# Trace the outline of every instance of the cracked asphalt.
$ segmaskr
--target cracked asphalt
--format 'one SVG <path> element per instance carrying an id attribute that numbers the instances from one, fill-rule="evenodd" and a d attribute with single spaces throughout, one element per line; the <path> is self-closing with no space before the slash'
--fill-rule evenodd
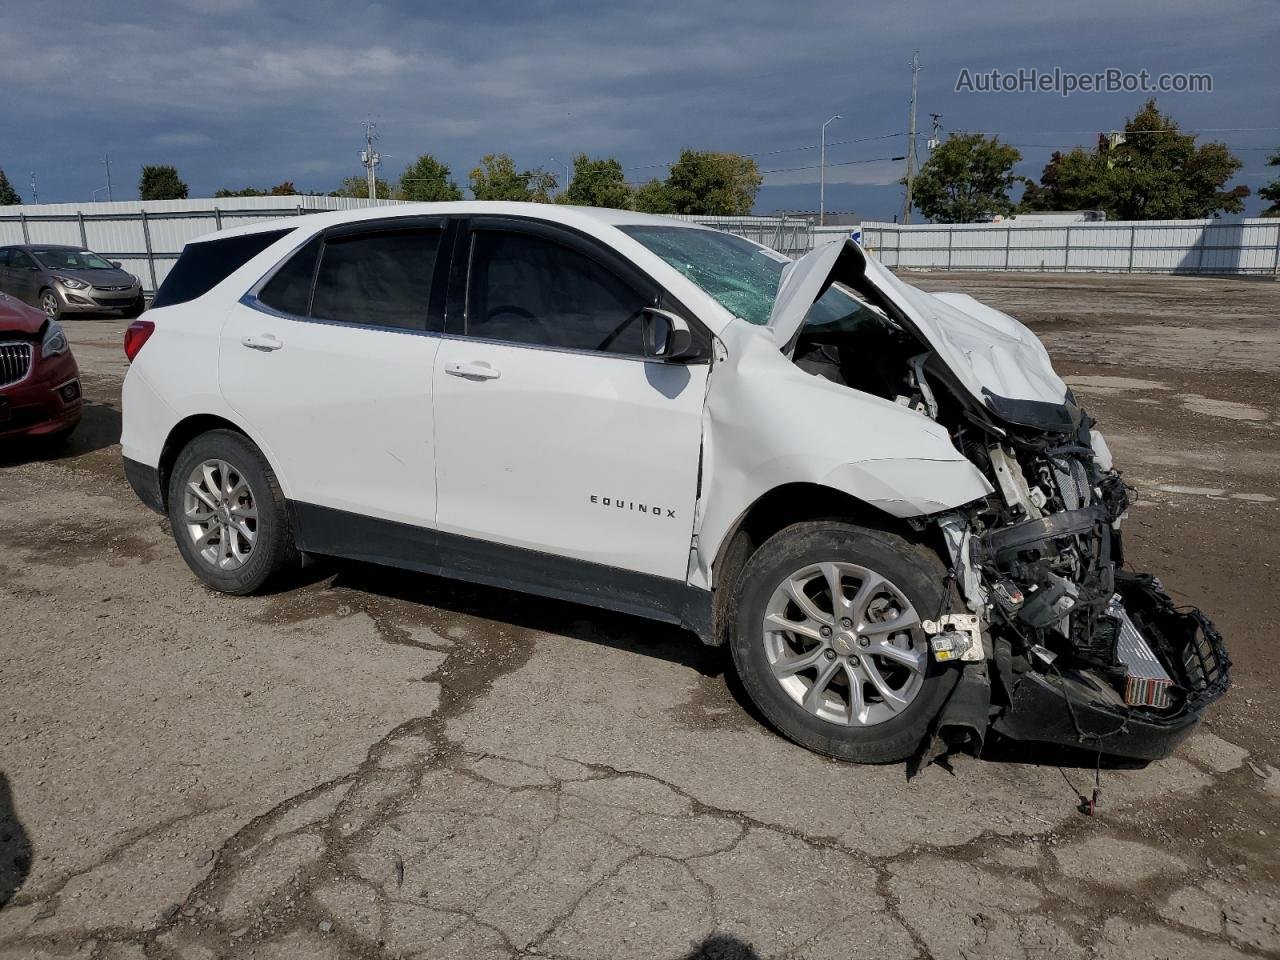
<path id="1" fill-rule="evenodd" d="M 1140 496 L 1127 529 L 1134 565 L 1155 569 L 1177 598 L 1201 604 L 1223 627 L 1236 662 L 1236 689 L 1174 758 L 1141 768 L 1103 763 L 1100 814 L 1085 818 L 1075 804 L 1094 776 L 1092 755 L 995 743 L 983 759 L 955 755 L 908 778 L 905 766 L 851 767 L 804 752 L 762 727 L 725 676 L 726 657 L 677 630 L 627 617 L 356 564 L 317 563 L 268 596 L 227 598 L 201 588 L 179 560 L 163 520 L 136 502 L 123 479 L 118 450 L 121 321 L 68 321 L 90 404 L 82 427 L 60 457 L 21 447 L 0 454 L 0 958 L 558 958 L 1230 958 L 1280 956 L 1280 761 L 1275 643 L 1280 495 L 1280 286 L 1273 281 L 1026 275 L 922 275 L 928 289 L 966 289 L 1033 324 L 1102 428 Z"/>

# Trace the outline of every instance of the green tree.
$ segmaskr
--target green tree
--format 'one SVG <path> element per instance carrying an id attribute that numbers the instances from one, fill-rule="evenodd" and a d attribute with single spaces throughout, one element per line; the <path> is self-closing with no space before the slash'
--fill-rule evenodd
<path id="1" fill-rule="evenodd" d="M 368 188 L 366 176 L 352 176 L 343 179 L 338 189 L 330 192 L 328 196 L 364 199 L 368 199 Z M 388 183 L 380 178 L 375 178 L 375 198 L 380 199 L 391 199 L 392 192 Z"/>
<path id="2" fill-rule="evenodd" d="M 654 178 L 641 185 L 634 193 L 634 208 L 639 211 L 655 214 L 668 214 L 676 212 L 674 202 L 667 185 L 666 181 Z"/>
<path id="3" fill-rule="evenodd" d="M 439 161 L 429 154 L 423 154 L 407 167 L 400 179 L 398 193 L 400 199 L 416 201 L 454 201 L 463 199 L 463 192 L 450 177 L 451 172 L 449 166 Z"/>
<path id="4" fill-rule="evenodd" d="M 482 158 L 480 166 L 470 172 L 470 188 L 476 200 L 549 202 L 557 184 L 556 176 L 540 168 L 518 172 L 512 158 L 505 154 L 487 154 Z"/>
<path id="5" fill-rule="evenodd" d="M 621 209 L 629 209 L 634 201 L 634 192 L 625 180 L 623 168 L 619 161 L 613 158 L 592 159 L 585 154 L 578 154 L 573 159 L 573 176 L 564 193 L 558 198 L 560 202 L 581 205 Z"/>
<path id="6" fill-rule="evenodd" d="M 672 212 L 684 214 L 723 215 L 746 215 L 750 213 L 763 180 L 754 159 L 737 154 L 684 149 L 676 163 L 672 165 L 666 183 L 666 191 L 671 200 Z"/>
<path id="7" fill-rule="evenodd" d="M 981 134 L 953 133 L 933 151 L 913 182 L 913 202 L 925 216 L 934 222 L 947 223 L 973 222 L 999 214 L 1011 213 L 1015 206 L 1008 193 L 1019 180 L 1012 168 L 1022 158 L 1018 150 L 994 137 L 989 138 Z"/>
<path id="8" fill-rule="evenodd" d="M 1259 189 L 1258 193 L 1261 198 L 1269 202 L 1270 206 L 1262 211 L 1262 217 L 1280 217 L 1280 177 L 1277 178 Z M 1267 165 L 1274 167 L 1280 167 L 1280 150 L 1268 157 Z M 2 180 L 3 176 L 0 172 L 0 193 L 3 192 Z"/>
<path id="9" fill-rule="evenodd" d="M 141 200 L 159 200 L 186 199 L 188 195 L 188 185 L 181 180 L 175 167 L 171 165 L 144 165 L 141 170 L 138 191 Z"/>
<path id="10" fill-rule="evenodd" d="M 559 187 L 558 179 L 555 174 L 540 167 L 525 172 L 529 179 L 529 187 L 530 199 L 535 202 L 544 203 L 552 202 L 554 193 Z"/>
<path id="11" fill-rule="evenodd" d="M 286 181 L 267 189 L 263 189 L 252 187 L 247 187 L 237 190 L 226 188 L 221 188 L 214 192 L 214 198 L 241 197 L 279 196 L 290 196 L 300 194 L 292 181 Z"/>
<path id="12" fill-rule="evenodd" d="M 1196 145 L 1196 135 L 1182 134 L 1173 118 L 1160 112 L 1153 97 L 1125 124 L 1123 135 L 1114 142 L 1101 134 L 1092 154 L 1078 148 L 1065 155 L 1055 154 L 1043 171 L 1040 184 L 1023 195 L 1025 209 L 1055 210 L 1102 209 L 1110 219 L 1131 220 L 1205 218 L 1220 212 L 1239 213 L 1250 191 L 1246 186 L 1225 187 L 1242 165 L 1221 142 Z"/>
<path id="13" fill-rule="evenodd" d="M 0 169 L 0 206 L 9 205 L 17 205 L 22 203 L 21 197 L 13 187 L 2 169 Z"/>

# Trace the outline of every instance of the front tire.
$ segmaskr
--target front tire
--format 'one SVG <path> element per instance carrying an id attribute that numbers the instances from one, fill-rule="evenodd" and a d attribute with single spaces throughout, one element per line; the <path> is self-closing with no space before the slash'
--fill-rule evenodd
<path id="1" fill-rule="evenodd" d="M 39 299 L 40 308 L 50 322 L 59 320 L 62 313 L 62 304 L 56 292 L 50 288 L 45 288 L 40 292 Z"/>
<path id="2" fill-rule="evenodd" d="M 285 502 L 274 473 L 259 449 L 242 434 L 220 428 L 195 437 L 179 454 L 170 473 L 168 488 L 168 514 L 178 550 L 197 577 L 213 590 L 234 595 L 250 594 L 262 588 L 283 569 L 299 562 Z"/>
<path id="3" fill-rule="evenodd" d="M 767 540 L 750 558 L 733 589 L 731 653 L 742 684 L 756 706 L 780 733 L 804 747 L 839 759 L 865 763 L 894 763 L 915 754 L 955 683 L 958 672 L 934 661 L 921 622 L 947 612 L 946 569 L 935 552 L 891 533 L 836 521 L 811 521 L 790 526 Z"/>

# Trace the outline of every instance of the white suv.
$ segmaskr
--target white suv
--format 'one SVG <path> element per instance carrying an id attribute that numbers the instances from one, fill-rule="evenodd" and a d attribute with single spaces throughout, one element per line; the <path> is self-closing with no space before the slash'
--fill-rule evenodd
<path id="1" fill-rule="evenodd" d="M 708 644 L 728 644 L 745 689 L 767 719 L 797 743 L 845 759 L 874 762 L 904 759 L 940 734 L 980 743 L 990 727 L 1011 738 L 1056 741 L 1140 758 L 1166 755 L 1227 687 L 1228 664 L 1219 635 L 1202 615 L 1176 612 L 1153 578 L 1121 572 L 1119 523 L 1128 501 L 1105 444 L 1024 325 L 963 295 L 928 295 L 902 282 L 851 242 L 828 244 L 796 262 L 743 239 L 686 222 L 623 211 L 508 203 L 452 203 L 338 212 L 224 231 L 188 244 L 147 313 L 126 335 L 123 448 L 127 476 L 143 501 L 168 514 L 180 553 L 201 580 L 224 593 L 249 594 L 305 554 L 348 557 L 485 583 L 682 624 Z"/>

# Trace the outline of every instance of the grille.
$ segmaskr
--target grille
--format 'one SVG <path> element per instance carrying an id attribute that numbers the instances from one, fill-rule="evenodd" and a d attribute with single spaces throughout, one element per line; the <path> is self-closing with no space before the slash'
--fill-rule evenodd
<path id="1" fill-rule="evenodd" d="M 100 291 L 125 291 L 131 289 L 132 285 L 130 284 L 126 284 L 124 285 L 107 285 L 97 286 L 93 289 Z"/>
<path id="2" fill-rule="evenodd" d="M 16 342 L 0 343 L 0 386 L 6 386 L 23 380 L 27 375 L 30 369 L 32 360 L 32 347 L 30 343 Z"/>
<path id="3" fill-rule="evenodd" d="M 1064 457 L 1051 459 L 1052 467 L 1066 510 L 1077 510 L 1089 504 L 1091 497 L 1087 472 L 1084 465 L 1079 459 Z"/>

